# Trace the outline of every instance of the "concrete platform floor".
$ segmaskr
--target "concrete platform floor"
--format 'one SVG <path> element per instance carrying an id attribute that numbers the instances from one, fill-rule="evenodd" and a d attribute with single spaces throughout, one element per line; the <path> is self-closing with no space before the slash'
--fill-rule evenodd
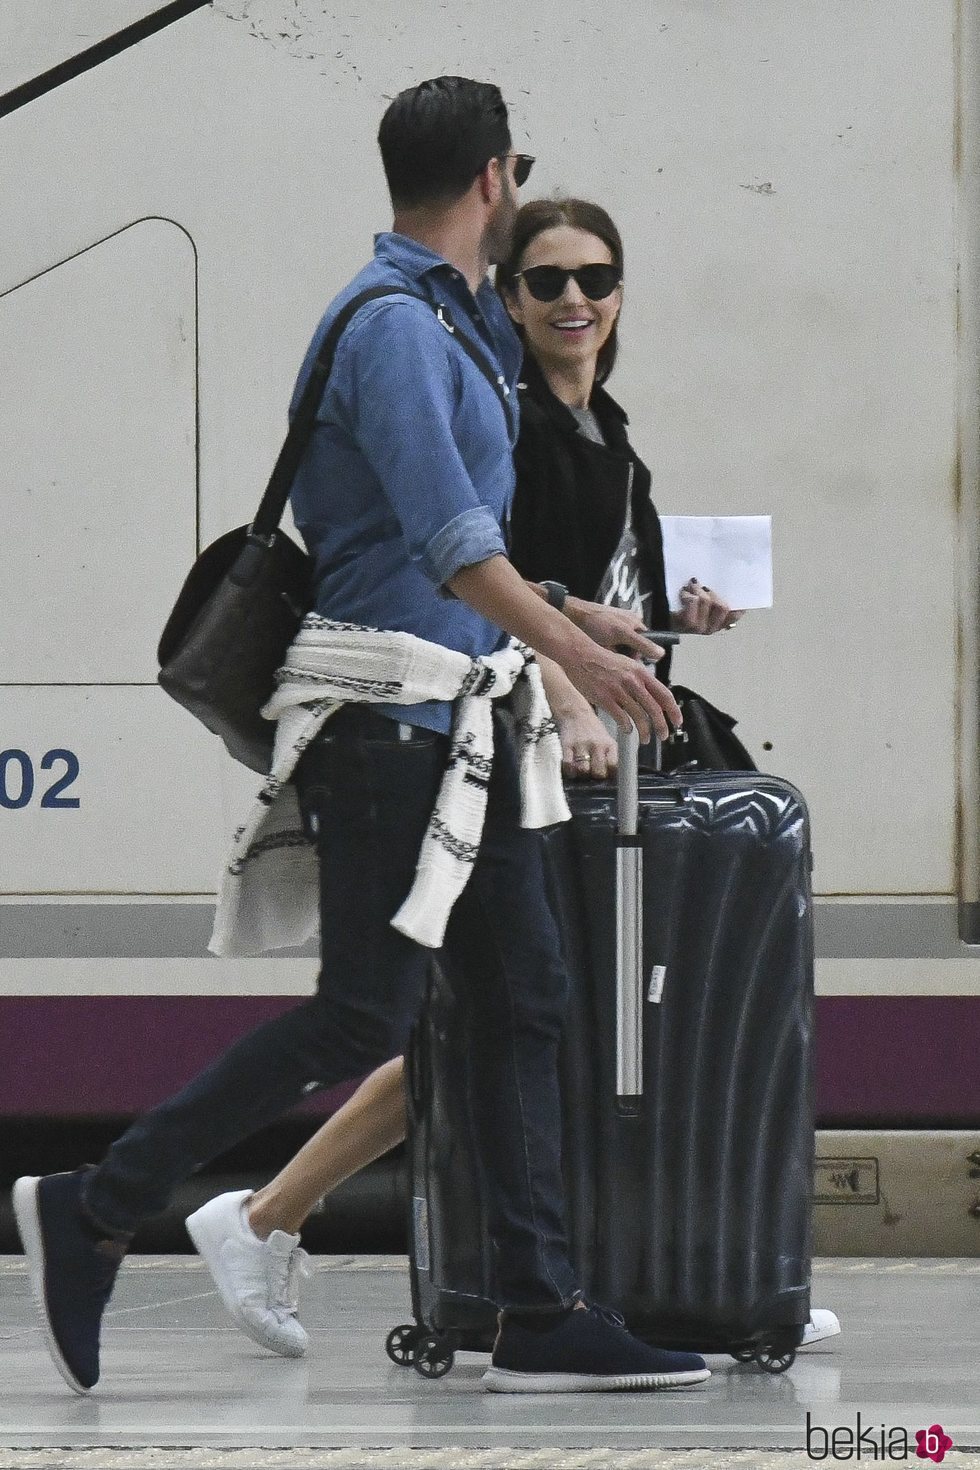
<path id="1" fill-rule="evenodd" d="M 954 1442 L 947 1464 L 980 1467 L 980 1260 L 824 1260 L 814 1263 L 814 1303 L 839 1312 L 843 1335 L 802 1352 L 790 1372 L 776 1378 L 723 1357 L 709 1359 L 714 1374 L 705 1387 L 682 1392 L 626 1395 L 497 1396 L 481 1390 L 482 1356 L 461 1353 L 449 1376 L 433 1383 L 389 1363 L 382 1344 L 390 1327 L 409 1318 L 407 1266 L 405 1259 L 319 1257 L 304 1293 L 302 1317 L 311 1334 L 310 1352 L 304 1360 L 284 1360 L 265 1353 L 240 1334 L 223 1312 L 204 1268 L 195 1257 L 136 1257 L 124 1266 L 105 1328 L 102 1381 L 89 1397 L 77 1397 L 64 1386 L 48 1357 L 35 1321 L 23 1260 L 0 1256 L 0 1470 L 271 1470 L 271 1466 L 368 1470 L 476 1466 L 491 1470 L 576 1470 L 608 1464 L 623 1470 L 747 1466 L 770 1470 L 805 1464 L 808 1413 L 812 1452 L 827 1444 L 823 1431 L 864 1429 L 863 1462 L 888 1431 L 908 1431 L 910 1464 L 934 1463 L 916 1458 L 915 1431 L 939 1423 Z"/>

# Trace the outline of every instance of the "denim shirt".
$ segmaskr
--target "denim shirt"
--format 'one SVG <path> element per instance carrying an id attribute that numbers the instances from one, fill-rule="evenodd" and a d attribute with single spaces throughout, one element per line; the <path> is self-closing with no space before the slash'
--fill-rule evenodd
<path id="1" fill-rule="evenodd" d="M 410 238 L 391 232 L 375 238 L 375 257 L 331 304 L 318 326 L 300 372 L 290 409 L 294 411 L 319 346 L 335 315 L 356 293 L 381 285 L 394 285 L 446 307 L 458 332 L 467 334 L 511 389 L 507 413 L 494 389 L 425 302 L 394 296 L 365 304 L 342 334 L 309 446 L 295 478 L 290 500 L 294 519 L 314 562 L 315 608 L 322 616 L 415 635 L 473 656 L 491 653 L 507 643 L 500 629 L 444 589 L 460 569 L 506 551 L 505 535 L 515 483 L 513 452 L 518 427 L 517 384 L 523 354 L 500 298 L 487 280 L 474 293 L 453 265 Z M 451 728 L 451 703 L 432 701 L 420 705 L 375 705 L 383 715 L 445 733 Z"/>

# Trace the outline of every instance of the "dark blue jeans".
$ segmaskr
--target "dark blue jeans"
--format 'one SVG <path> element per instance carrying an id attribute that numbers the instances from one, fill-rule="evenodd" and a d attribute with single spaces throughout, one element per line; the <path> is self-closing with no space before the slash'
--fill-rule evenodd
<path id="1" fill-rule="evenodd" d="M 295 1105 L 310 1091 L 359 1077 L 403 1050 L 424 991 L 430 952 L 391 928 L 390 920 L 409 891 L 448 753 L 448 737 L 415 728 L 404 741 L 396 723 L 361 705 L 338 711 L 303 757 L 297 776 L 307 829 L 316 837 L 319 856 L 322 964 L 315 997 L 248 1034 L 174 1097 L 143 1116 L 117 1141 L 87 1182 L 85 1202 L 92 1216 L 107 1229 L 125 1234 L 167 1205 L 174 1187 L 200 1166 Z M 443 950 L 468 1027 L 474 1121 L 498 1263 L 500 1306 L 528 1310 L 566 1305 L 578 1294 L 565 1243 L 557 1053 L 567 982 L 545 889 L 539 834 L 520 828 L 520 799 L 514 742 L 505 718 L 495 714 L 495 753 L 484 833 L 472 876 L 452 910 Z"/>

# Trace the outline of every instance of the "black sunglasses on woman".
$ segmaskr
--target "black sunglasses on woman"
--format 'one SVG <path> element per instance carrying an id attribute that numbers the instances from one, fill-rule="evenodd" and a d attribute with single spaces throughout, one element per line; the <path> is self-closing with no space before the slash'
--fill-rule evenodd
<path id="1" fill-rule="evenodd" d="M 550 302 L 558 299 L 563 293 L 570 278 L 574 279 L 585 297 L 595 302 L 609 296 L 622 281 L 622 272 L 617 265 L 597 263 L 571 269 L 548 265 L 534 266 L 515 274 L 514 281 L 523 279 L 530 294 L 539 301 Z"/>

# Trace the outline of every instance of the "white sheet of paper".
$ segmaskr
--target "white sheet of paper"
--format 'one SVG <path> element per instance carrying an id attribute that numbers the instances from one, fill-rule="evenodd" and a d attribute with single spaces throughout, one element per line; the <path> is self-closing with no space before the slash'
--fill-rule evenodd
<path id="1" fill-rule="evenodd" d="M 679 590 L 692 576 L 709 587 L 734 609 L 755 609 L 771 607 L 773 602 L 772 581 L 771 516 L 661 516 L 669 607 L 673 612 L 681 609 Z"/>

